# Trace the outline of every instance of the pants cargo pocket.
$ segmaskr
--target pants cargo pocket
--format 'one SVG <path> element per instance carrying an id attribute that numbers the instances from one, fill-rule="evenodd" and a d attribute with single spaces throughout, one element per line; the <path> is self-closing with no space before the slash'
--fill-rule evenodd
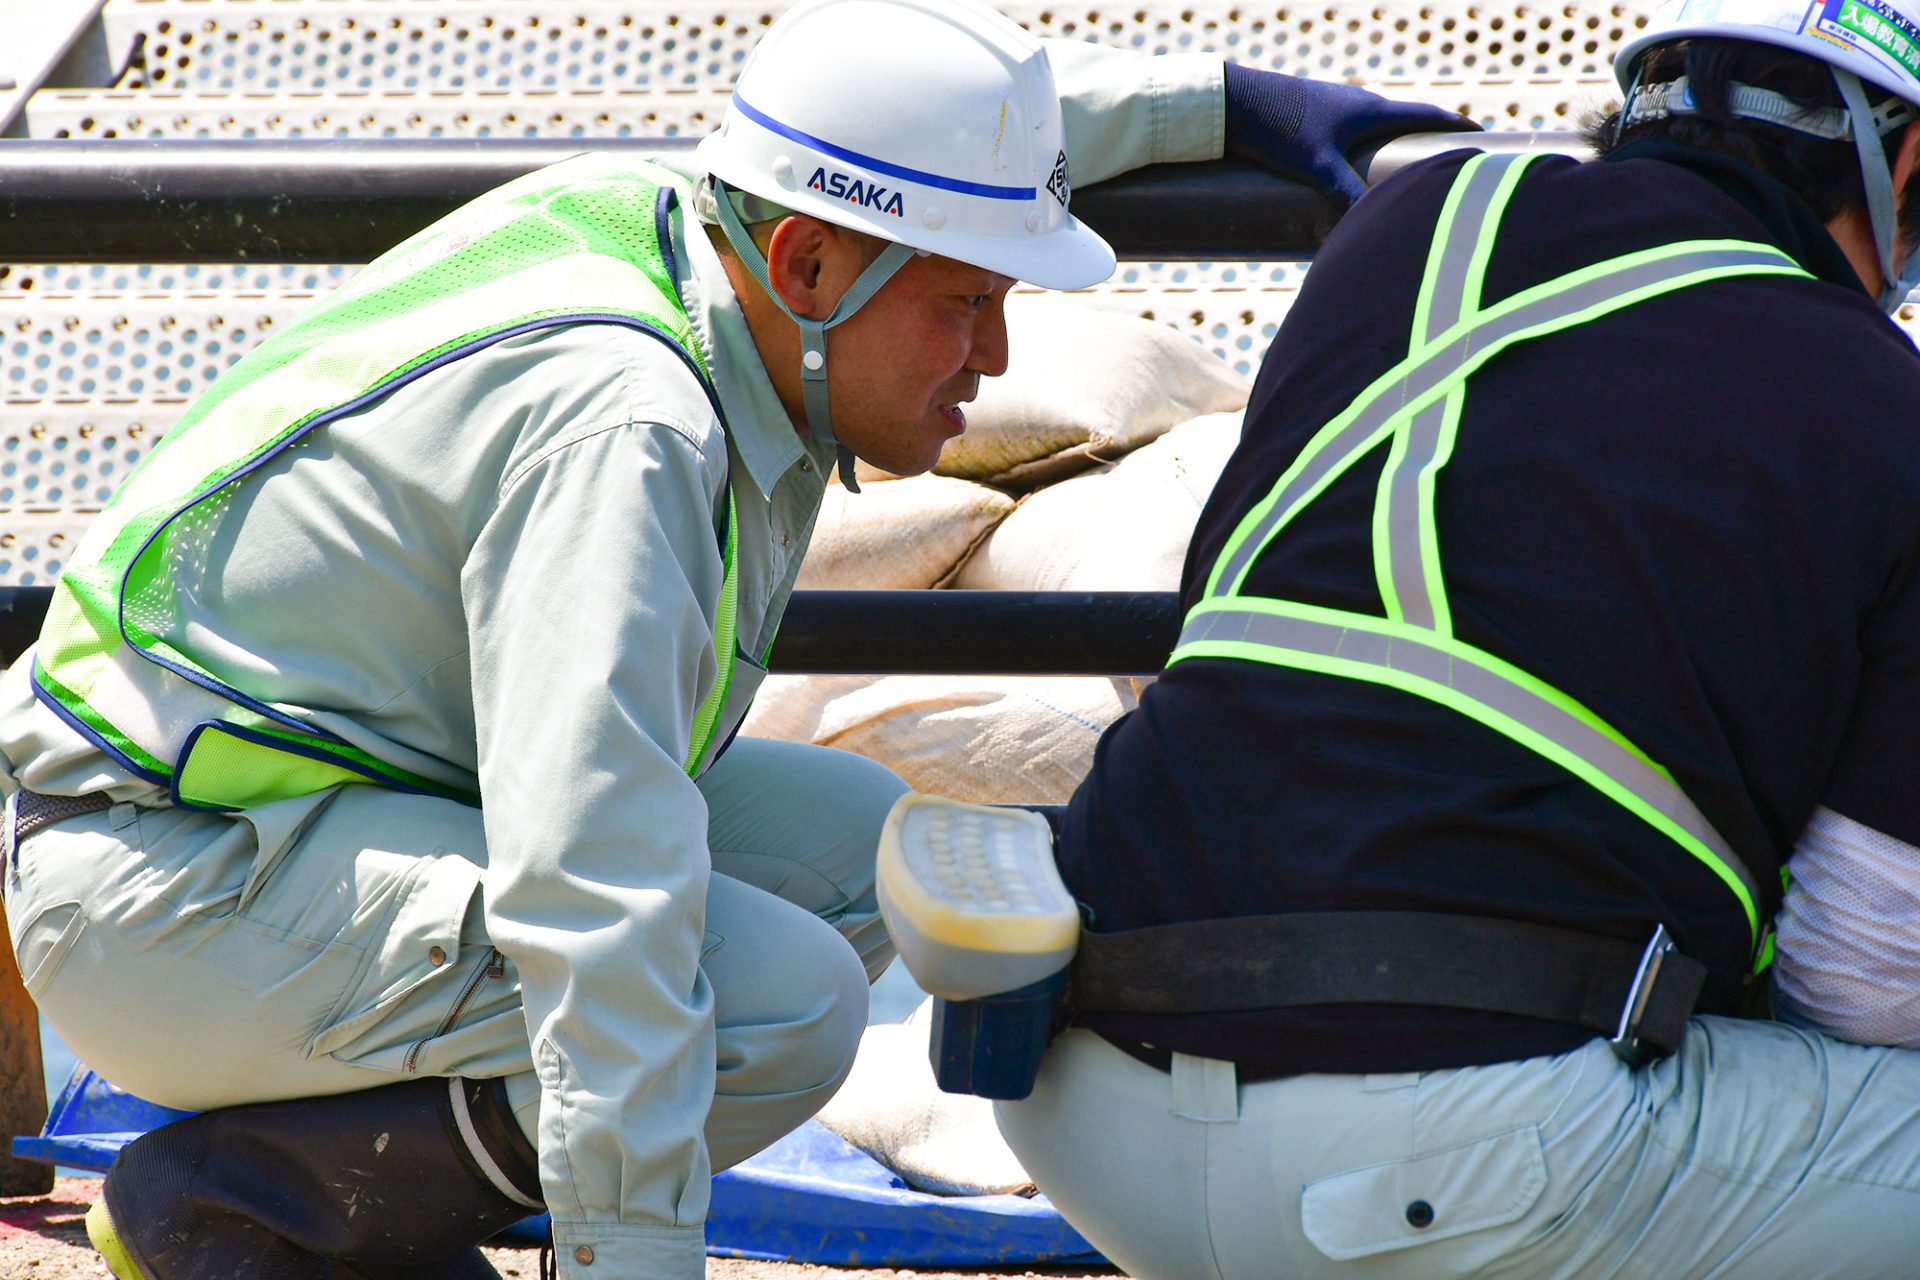
<path id="1" fill-rule="evenodd" d="M 1469 1144 L 1338 1174 L 1307 1184 L 1302 1194 L 1302 1228 L 1309 1241 L 1330 1259 L 1344 1261 L 1427 1245 L 1514 1223 L 1528 1213 L 1547 1186 L 1547 1171 L 1538 1127 L 1528 1126 Z"/>
<path id="2" fill-rule="evenodd" d="M 366 963 L 330 1021 L 308 1045 L 308 1056 L 331 1055 L 341 1060 L 388 1070 L 411 1071 L 417 1063 L 416 1045 L 444 1033 L 478 984 L 485 982 L 498 956 L 468 923 L 478 915 L 479 866 L 455 854 L 422 859 L 403 898 L 386 925 L 364 940 Z"/>

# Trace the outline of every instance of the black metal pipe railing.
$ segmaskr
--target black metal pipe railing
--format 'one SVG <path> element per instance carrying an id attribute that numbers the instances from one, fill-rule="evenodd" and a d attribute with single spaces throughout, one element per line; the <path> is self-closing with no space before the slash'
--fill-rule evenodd
<path id="1" fill-rule="evenodd" d="M 800 591 L 792 595 L 769 666 L 785 674 L 848 674 L 1141 675 L 1161 670 L 1180 630 L 1177 597 L 1171 593 L 954 591 Z M 0 665 L 11 664 L 38 635 L 52 594 L 50 586 L 0 587 Z"/>
<path id="2" fill-rule="evenodd" d="M 227 262 L 359 262 L 369 260 L 469 198 L 531 170 L 587 149 L 644 154 L 685 153 L 697 139 L 650 139 L 0 140 L 0 262 Z M 1315 188 L 1238 162 L 1152 166 L 1075 192 L 1074 210 L 1108 238 L 1123 259 L 1160 260 L 1309 259 L 1339 216 L 1335 204 Z M 1465 145 L 1495 150 L 1578 150 L 1574 135 L 1546 133 L 1449 134 L 1401 137 L 1355 161 L 1376 180 L 1419 158 Z"/>

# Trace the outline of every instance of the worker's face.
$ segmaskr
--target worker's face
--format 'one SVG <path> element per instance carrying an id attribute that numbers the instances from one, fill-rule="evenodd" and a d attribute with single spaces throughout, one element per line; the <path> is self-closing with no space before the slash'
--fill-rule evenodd
<path id="1" fill-rule="evenodd" d="M 917 474 L 933 466 L 945 442 L 966 430 L 965 405 L 976 395 L 981 378 L 1003 374 L 1009 360 L 1004 304 L 1012 279 L 939 256 L 913 257 L 851 318 L 828 331 L 829 396 L 834 434 L 861 458 L 892 473 Z"/>

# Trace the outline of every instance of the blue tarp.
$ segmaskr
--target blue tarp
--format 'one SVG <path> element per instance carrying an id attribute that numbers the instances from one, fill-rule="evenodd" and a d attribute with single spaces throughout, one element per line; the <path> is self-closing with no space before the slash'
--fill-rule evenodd
<path id="1" fill-rule="evenodd" d="M 958 1197 L 934 1196 L 911 1190 L 887 1169 L 812 1121 L 752 1159 L 714 1177 L 707 1229 L 708 1251 L 714 1255 L 870 1267 L 982 1266 L 1101 1263 L 1101 1256 L 1041 1197 L 998 1196 Z M 52 1107 L 41 1136 L 14 1139 L 15 1156 L 104 1172 L 123 1145 L 151 1128 L 191 1114 L 158 1106 L 112 1086 L 83 1065 L 77 1067 Z M 545 1216 L 524 1221 L 513 1234 L 536 1240 L 546 1236 Z"/>

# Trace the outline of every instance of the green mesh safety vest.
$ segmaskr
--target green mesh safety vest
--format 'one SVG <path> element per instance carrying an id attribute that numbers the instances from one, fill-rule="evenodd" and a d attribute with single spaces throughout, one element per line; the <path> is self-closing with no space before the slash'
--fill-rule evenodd
<path id="1" fill-rule="evenodd" d="M 139 776 L 170 788 L 176 803 L 196 808 L 241 809 L 354 781 L 478 802 L 478 797 L 388 764 L 237 686 L 182 647 L 178 597 L 239 484 L 308 433 L 453 360 L 517 333 L 580 321 L 624 324 L 663 340 L 687 362 L 720 415 L 719 402 L 673 280 L 669 218 L 687 194 L 680 176 L 646 163 L 587 154 L 532 173 L 479 198 L 396 247 L 227 371 L 136 468 L 90 528 L 56 587 L 32 672 L 36 695 L 78 731 Z M 733 674 L 737 588 L 737 521 L 729 480 L 722 589 L 715 626 L 716 679 L 695 714 L 684 767 L 691 776 L 704 765 Z"/>
<path id="2" fill-rule="evenodd" d="M 1409 353 L 1317 432 L 1267 495 L 1245 514 L 1223 547 L 1200 599 L 1188 614 L 1169 665 L 1201 657 L 1241 659 L 1388 685 L 1452 708 L 1566 768 L 1706 865 L 1738 900 L 1761 958 L 1760 895 L 1750 870 L 1661 766 L 1576 699 L 1500 659 L 1453 637 L 1434 521 L 1434 485 L 1454 446 L 1467 379 L 1488 361 L 1516 343 L 1562 331 L 1662 294 L 1728 277 L 1808 274 L 1775 247 L 1730 239 L 1679 242 L 1596 263 L 1484 307 L 1479 299 L 1500 216 L 1533 156 L 1477 156 L 1465 164 L 1443 207 L 1418 294 Z M 1242 594 L 1250 568 L 1277 535 L 1338 476 L 1382 442 L 1390 442 L 1372 520 L 1373 557 L 1384 617 Z"/>

